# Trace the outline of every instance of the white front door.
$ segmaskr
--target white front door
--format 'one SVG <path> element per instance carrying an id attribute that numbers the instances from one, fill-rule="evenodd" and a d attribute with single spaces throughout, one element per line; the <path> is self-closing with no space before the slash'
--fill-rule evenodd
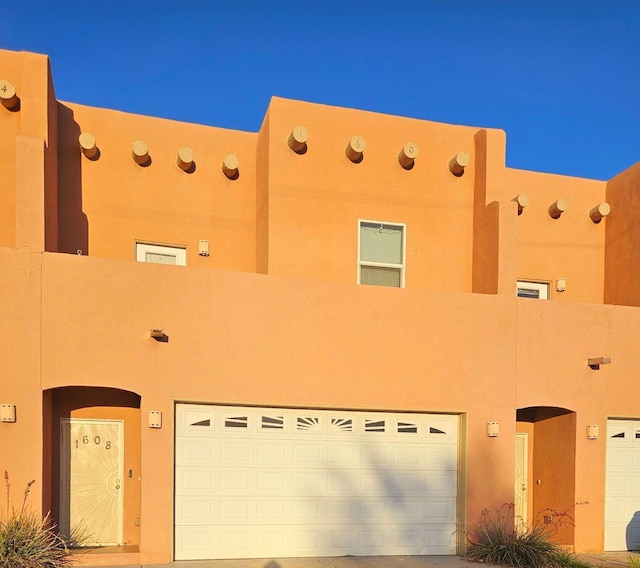
<path id="1" fill-rule="evenodd" d="M 607 431 L 605 510 L 605 551 L 636 550 L 640 547 L 640 420 L 608 420 Z"/>
<path id="2" fill-rule="evenodd" d="M 180 404 L 176 405 L 175 560 L 205 559 L 359 555 L 456 554 L 456 517 L 458 470 L 458 416 L 450 415 L 232 407 Z"/>
<path id="3" fill-rule="evenodd" d="M 516 525 L 522 527 L 526 526 L 527 520 L 528 488 L 528 433 L 516 433 L 515 462 L 515 497 L 514 501 L 515 507 L 515 519 Z"/>
<path id="4" fill-rule="evenodd" d="M 82 537 L 82 545 L 93 546 L 118 545 L 123 544 L 123 484 L 124 424 L 123 420 L 108 420 L 74 419 L 61 419 L 60 430 L 60 464 L 61 468 L 60 483 L 60 527 L 62 534 L 71 535 L 77 534 Z"/>

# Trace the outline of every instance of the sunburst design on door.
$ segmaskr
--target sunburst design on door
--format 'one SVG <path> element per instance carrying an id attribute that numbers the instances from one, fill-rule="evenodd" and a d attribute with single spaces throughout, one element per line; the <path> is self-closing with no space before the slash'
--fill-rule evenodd
<path id="1" fill-rule="evenodd" d="M 123 539 L 123 525 L 122 521 L 123 503 L 122 439 L 123 421 L 76 420 L 71 419 L 63 423 L 62 471 L 62 488 L 61 495 L 63 515 L 69 516 L 61 520 L 61 524 L 73 533 L 83 535 L 85 545 L 114 545 L 121 544 Z"/>

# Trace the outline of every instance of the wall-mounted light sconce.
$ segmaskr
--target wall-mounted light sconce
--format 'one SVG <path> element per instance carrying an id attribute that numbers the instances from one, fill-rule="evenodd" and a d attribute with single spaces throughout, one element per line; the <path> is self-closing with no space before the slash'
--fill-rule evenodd
<path id="1" fill-rule="evenodd" d="M 154 410 L 148 412 L 148 427 L 157 429 L 162 428 L 162 411 L 152 411 Z"/>
<path id="2" fill-rule="evenodd" d="M 498 437 L 499 433 L 499 424 L 496 420 L 492 422 L 488 422 L 487 425 L 487 436 L 490 437 Z"/>
<path id="3" fill-rule="evenodd" d="M 11 110 L 18 110 L 20 101 L 16 93 L 16 89 L 14 85 L 8 81 L 0 78 L 0 102 L 6 109 Z"/>
<path id="4" fill-rule="evenodd" d="M 201 240 L 199 241 L 198 254 L 201 256 L 207 257 L 210 255 L 209 242 L 208 240 Z"/>
<path id="5" fill-rule="evenodd" d="M 468 153 L 463 151 L 460 151 L 450 160 L 448 165 L 450 172 L 454 175 L 458 177 L 463 176 L 465 168 L 469 165 L 470 161 L 470 157 Z"/>
<path id="6" fill-rule="evenodd" d="M 605 217 L 609 214 L 611 209 L 609 203 L 603 202 L 597 205 L 590 210 L 589 215 L 592 221 L 597 224 Z"/>
<path id="7" fill-rule="evenodd" d="M 307 149 L 307 144 L 309 137 L 308 130 L 303 126 L 299 125 L 294 127 L 289 136 L 287 142 L 289 148 L 293 151 L 298 154 L 302 154 L 306 153 Z"/>
<path id="8" fill-rule="evenodd" d="M 139 165 L 144 167 L 150 165 L 151 161 L 149 154 L 148 149 L 146 142 L 139 140 L 137 140 L 132 143 L 132 157 L 135 163 Z"/>
<path id="9" fill-rule="evenodd" d="M 0 422 L 9 423 L 16 423 L 16 406 L 13 404 L 0 404 Z"/>
<path id="10" fill-rule="evenodd" d="M 611 364 L 613 358 L 609 357 L 598 357 L 596 358 L 589 358 L 588 361 L 588 366 L 595 370 L 599 370 L 600 365 L 609 364 Z"/>
<path id="11" fill-rule="evenodd" d="M 194 153 L 192 149 L 188 147 L 183 147 L 179 149 L 176 162 L 179 168 L 188 173 L 191 173 L 195 168 L 194 157 Z"/>
<path id="12" fill-rule="evenodd" d="M 592 440 L 598 439 L 599 437 L 599 426 L 597 425 L 587 425 L 587 439 Z"/>
<path id="13" fill-rule="evenodd" d="M 150 331 L 150 337 L 154 339 L 159 342 L 168 342 L 168 336 L 165 334 L 164 329 L 156 328 L 152 328 Z"/>
<path id="14" fill-rule="evenodd" d="M 96 142 L 95 136 L 88 132 L 84 132 L 79 135 L 79 144 L 83 154 L 89 159 L 97 159 L 99 152 Z"/>
<path id="15" fill-rule="evenodd" d="M 548 210 L 549 214 L 552 218 L 557 219 L 567 210 L 568 206 L 568 202 L 564 198 L 560 198 L 550 205 Z"/>
<path id="16" fill-rule="evenodd" d="M 238 159 L 236 154 L 229 154 L 224 157 L 222 165 L 222 171 L 227 178 L 234 180 L 239 177 Z"/>
<path id="17" fill-rule="evenodd" d="M 556 280 L 556 291 L 559 292 L 565 292 L 566 288 L 566 278 L 562 277 Z"/>
<path id="18" fill-rule="evenodd" d="M 513 198 L 512 201 L 516 202 L 518 207 L 518 215 L 521 215 L 525 207 L 529 205 L 530 201 L 529 196 L 525 193 L 520 193 Z"/>
<path id="19" fill-rule="evenodd" d="M 413 168 L 415 164 L 415 160 L 419 153 L 419 149 L 417 145 L 412 142 L 408 142 L 403 146 L 398 155 L 398 160 L 400 164 L 404 169 L 409 170 Z"/>
<path id="20" fill-rule="evenodd" d="M 366 142 L 363 136 L 355 135 L 351 137 L 351 138 L 345 150 L 345 154 L 349 160 L 355 163 L 361 163 L 364 157 L 363 153 L 366 147 Z"/>

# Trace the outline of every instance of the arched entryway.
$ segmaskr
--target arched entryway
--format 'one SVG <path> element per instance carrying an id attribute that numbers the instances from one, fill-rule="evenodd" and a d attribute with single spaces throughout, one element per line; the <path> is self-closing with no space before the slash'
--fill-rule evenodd
<path id="1" fill-rule="evenodd" d="M 524 505 L 525 515 L 524 521 L 529 527 L 536 523 L 549 525 L 553 540 L 559 544 L 574 545 L 575 469 L 576 421 L 575 412 L 564 408 L 552 407 L 529 407 L 517 410 L 516 459 L 516 476 L 515 495 L 516 507 Z"/>
<path id="2" fill-rule="evenodd" d="M 138 547 L 140 534 L 140 396 L 130 391 L 103 387 L 61 387 L 44 392 L 45 424 L 45 464 L 49 464 L 50 479 L 48 500 L 52 518 L 58 525 L 63 534 L 76 533 L 82 535 L 84 544 L 90 546 L 119 546 Z"/>

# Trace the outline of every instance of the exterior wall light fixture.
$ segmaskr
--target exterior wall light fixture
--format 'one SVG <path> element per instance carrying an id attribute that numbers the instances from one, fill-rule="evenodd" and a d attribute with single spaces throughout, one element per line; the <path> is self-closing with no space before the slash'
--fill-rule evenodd
<path id="1" fill-rule="evenodd" d="M 148 412 L 148 427 L 151 428 L 158 429 L 162 428 L 162 411 L 153 410 Z"/>
<path id="2" fill-rule="evenodd" d="M 598 439 L 599 437 L 599 426 L 596 424 L 590 424 L 592 425 L 587 425 L 587 439 L 592 440 Z"/>
<path id="3" fill-rule="evenodd" d="M 164 333 L 164 329 L 154 328 L 150 330 L 150 337 L 154 339 L 159 342 L 168 342 L 168 336 Z"/>
<path id="4" fill-rule="evenodd" d="M 209 240 L 200 240 L 199 243 L 198 250 L 198 254 L 201 256 L 208 257 L 210 254 Z"/>
<path id="5" fill-rule="evenodd" d="M 600 365 L 609 364 L 611 364 L 613 358 L 609 357 L 599 357 L 595 358 L 589 358 L 588 361 L 588 366 L 595 370 L 599 370 Z"/>
<path id="6" fill-rule="evenodd" d="M 499 424 L 496 420 L 492 422 L 488 422 L 487 425 L 487 436 L 490 437 L 498 437 L 499 433 Z"/>
<path id="7" fill-rule="evenodd" d="M 0 404 L 0 422 L 9 423 L 16 423 L 16 406 L 13 404 Z"/>
<path id="8" fill-rule="evenodd" d="M 566 278 L 562 277 L 556 280 L 556 291 L 561 293 L 566 291 Z"/>

